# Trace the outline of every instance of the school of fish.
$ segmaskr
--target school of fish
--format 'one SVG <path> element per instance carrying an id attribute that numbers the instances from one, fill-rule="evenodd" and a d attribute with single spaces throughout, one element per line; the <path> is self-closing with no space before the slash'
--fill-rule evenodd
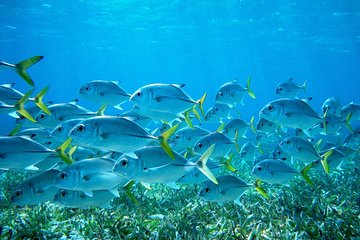
<path id="1" fill-rule="evenodd" d="M 255 93 L 250 89 L 251 77 L 244 87 L 236 80 L 225 83 L 215 92 L 214 105 L 209 109 L 204 111 L 204 100 L 209 97 L 206 93 L 196 99 L 185 92 L 185 84 L 155 83 L 139 87 L 134 93 L 129 93 L 116 82 L 103 80 L 89 81 L 82 86 L 77 97 L 98 104 L 99 110 L 91 111 L 79 105 L 77 101 L 57 103 L 43 101 L 49 87 L 43 89 L 33 97 L 35 83 L 27 72 L 28 68 L 42 60 L 44 56 L 36 56 L 15 64 L 0 61 L 0 67 L 16 71 L 32 88 L 25 93 L 18 91 L 13 83 L 0 84 L 0 114 L 9 114 L 17 124 L 15 129 L 6 136 L 0 136 L 0 170 L 31 172 L 31 176 L 16 187 L 9 198 L 14 206 L 33 205 L 49 201 L 65 207 L 86 209 L 92 207 L 112 208 L 111 201 L 119 195 L 119 190 L 124 191 L 134 202 L 138 201 L 131 192 L 133 184 L 140 184 L 151 190 L 151 184 L 163 184 L 177 190 L 181 184 L 200 185 L 199 198 L 216 203 L 233 202 L 237 204 L 246 191 L 256 191 L 265 198 L 269 197 L 263 187 L 267 184 L 291 184 L 290 180 L 299 175 L 311 188 L 314 184 L 308 173 L 312 170 L 328 174 L 346 164 L 359 158 L 360 138 L 360 127 L 356 127 L 360 118 L 360 105 L 353 102 L 343 106 L 337 98 L 331 97 L 325 100 L 319 113 L 310 106 L 311 99 L 298 99 L 299 94 L 306 91 L 306 81 L 301 86 L 292 79 L 279 84 L 275 91 L 278 98 L 266 104 L 257 115 L 248 120 L 241 119 L 236 108 L 244 105 L 244 99 L 248 97 L 255 99 Z M 245 172 L 237 167 L 241 161 L 252 166 L 251 172 Z M 237 171 L 250 176 L 254 182 L 247 182 L 238 177 Z M 106 108 L 115 107 L 119 114 L 111 116 L 106 114 Z M 128 101 L 132 104 L 132 109 L 125 111 L 121 106 Z M 217 124 L 218 128 L 215 132 L 206 128 L 207 124 Z"/>

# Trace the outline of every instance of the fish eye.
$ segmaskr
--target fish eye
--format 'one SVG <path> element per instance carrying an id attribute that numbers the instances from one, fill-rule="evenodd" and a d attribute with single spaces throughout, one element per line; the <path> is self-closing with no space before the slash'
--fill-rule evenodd
<path id="1" fill-rule="evenodd" d="M 261 171 L 262 169 L 261 165 L 260 167 L 259 165 L 257 168 L 258 171 Z"/>
<path id="2" fill-rule="evenodd" d="M 175 138 L 178 139 L 180 138 L 179 135 L 176 135 Z"/>
<path id="3" fill-rule="evenodd" d="M 210 192 L 210 188 L 205 188 L 205 192 L 208 193 Z"/>
<path id="4" fill-rule="evenodd" d="M 288 140 L 285 142 L 288 146 L 290 143 L 290 141 Z"/>
<path id="5" fill-rule="evenodd" d="M 15 193 L 16 198 L 17 197 L 21 197 L 22 195 L 22 191 L 21 190 L 17 190 Z"/>
<path id="6" fill-rule="evenodd" d="M 268 106 L 268 110 L 271 111 L 273 110 L 273 106 L 269 105 L 271 106 Z"/>
<path id="7" fill-rule="evenodd" d="M 126 159 L 122 159 L 120 162 L 121 166 L 126 167 L 128 166 L 128 160 Z"/>
<path id="8" fill-rule="evenodd" d="M 43 114 L 40 114 L 40 118 L 43 119 L 45 118 L 45 114 L 41 113 Z"/>
<path id="9" fill-rule="evenodd" d="M 79 130 L 77 131 L 83 132 L 85 130 L 85 126 L 82 124 L 80 124 L 77 129 Z"/>
<path id="10" fill-rule="evenodd" d="M 59 132 L 63 131 L 62 130 L 62 127 L 58 127 L 57 130 Z"/>
<path id="11" fill-rule="evenodd" d="M 220 91 L 219 94 L 222 98 L 223 94 L 222 91 L 221 93 Z"/>
<path id="12" fill-rule="evenodd" d="M 203 146 L 202 142 L 201 144 L 200 142 L 197 146 L 199 146 L 197 147 L 201 149 Z"/>
<path id="13" fill-rule="evenodd" d="M 64 172 L 63 172 L 59 174 L 58 178 L 60 179 L 64 179 L 68 177 L 68 174 Z"/>
<path id="14" fill-rule="evenodd" d="M 280 91 L 284 90 L 280 87 L 279 90 Z"/>
<path id="15" fill-rule="evenodd" d="M 61 198 L 62 197 L 65 197 L 67 194 L 68 193 L 64 190 L 63 189 L 60 193 Z"/>
<path id="16" fill-rule="evenodd" d="M 216 113 L 219 109 L 217 108 L 215 108 Z"/>
<path id="17" fill-rule="evenodd" d="M 141 92 L 139 91 L 135 94 L 139 97 L 141 96 Z"/>
<path id="18" fill-rule="evenodd" d="M 85 88 L 86 91 L 89 91 L 90 88 L 87 86 Z"/>
<path id="19" fill-rule="evenodd" d="M 262 122 L 260 122 L 260 126 L 264 126 L 264 123 Z"/>

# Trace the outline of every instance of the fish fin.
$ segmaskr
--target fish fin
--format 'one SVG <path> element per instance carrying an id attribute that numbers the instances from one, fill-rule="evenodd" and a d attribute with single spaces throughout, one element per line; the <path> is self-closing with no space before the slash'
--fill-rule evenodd
<path id="1" fill-rule="evenodd" d="M 28 166 L 24 169 L 30 171 L 35 171 L 39 170 L 39 168 L 33 165 L 29 166 Z"/>
<path id="2" fill-rule="evenodd" d="M 35 104 L 44 112 L 49 115 L 51 115 L 51 112 L 50 111 L 45 104 L 44 105 L 43 99 L 48 90 L 50 86 L 47 86 L 39 92 L 34 98 Z"/>
<path id="3" fill-rule="evenodd" d="M 251 129 L 255 134 L 257 131 L 254 125 L 254 117 L 253 115 L 249 123 Z"/>
<path id="4" fill-rule="evenodd" d="M 223 123 L 221 123 L 217 130 L 216 131 L 216 132 L 221 133 L 224 129 L 225 125 L 224 121 Z"/>
<path id="5" fill-rule="evenodd" d="M 113 107 L 119 110 L 123 110 L 123 109 L 120 104 L 118 104 L 114 106 Z"/>
<path id="6" fill-rule="evenodd" d="M 7 135 L 9 136 L 13 136 L 17 134 L 21 130 L 22 126 L 22 124 L 16 124 L 16 125 L 12 131 Z"/>
<path id="7" fill-rule="evenodd" d="M 199 106 L 200 111 L 203 117 L 204 118 L 205 118 L 205 114 L 203 106 L 205 100 L 207 95 L 207 93 L 204 93 L 204 94 L 197 102 Z"/>
<path id="8" fill-rule="evenodd" d="M 76 105 L 79 101 L 80 100 L 76 98 L 72 100 L 68 103 L 71 104 Z"/>
<path id="9" fill-rule="evenodd" d="M 266 192 L 265 189 L 262 188 L 261 183 L 262 183 L 260 179 L 256 179 L 254 183 L 255 188 L 257 192 L 263 196 L 264 198 L 269 199 L 270 199 L 270 198 Z"/>
<path id="10" fill-rule="evenodd" d="M 350 123 L 351 117 L 352 117 L 352 113 L 350 112 L 346 117 L 345 124 L 347 128 L 348 128 L 351 133 L 353 133 L 353 129 Z"/>
<path id="11" fill-rule="evenodd" d="M 196 163 L 197 168 L 208 178 L 214 183 L 217 185 L 218 185 L 218 181 L 217 180 L 206 164 L 210 157 L 213 152 L 214 152 L 215 148 L 215 144 L 213 144 L 206 150 Z"/>
<path id="12" fill-rule="evenodd" d="M 191 110 L 197 119 L 200 120 L 201 119 L 200 115 L 196 109 L 196 106 L 194 106 Z"/>
<path id="13" fill-rule="evenodd" d="M 10 83 L 8 84 L 4 84 L 0 85 L 1 86 L 6 88 L 10 88 L 14 86 L 16 84 L 14 83 Z"/>
<path id="14" fill-rule="evenodd" d="M 98 110 L 96 113 L 97 116 L 103 116 L 105 112 L 106 108 L 107 110 L 107 105 L 105 104 L 103 104 Z"/>
<path id="15" fill-rule="evenodd" d="M 141 182 L 140 182 L 147 190 L 151 190 L 151 185 L 149 183 Z"/>
<path id="16" fill-rule="evenodd" d="M 332 154 L 334 150 L 332 149 L 330 149 L 330 150 L 326 152 L 326 153 L 321 156 L 322 159 L 321 160 L 322 165 L 326 173 L 329 174 L 330 170 L 330 168 L 328 164 L 327 160 Z"/>
<path id="17" fill-rule="evenodd" d="M 24 107 L 24 105 L 28 100 L 33 91 L 33 90 L 34 89 L 30 90 L 26 93 L 24 95 L 18 102 L 14 105 L 17 112 L 32 122 L 36 122 L 36 121 L 31 115 Z"/>
<path id="18" fill-rule="evenodd" d="M 190 114 L 191 110 L 192 109 L 188 110 L 184 113 L 185 118 L 185 122 L 187 123 L 190 128 L 194 128 L 194 127 L 190 118 Z"/>
<path id="19" fill-rule="evenodd" d="M 74 162 L 65 152 L 65 151 L 70 145 L 72 141 L 71 137 L 70 139 L 69 137 L 65 142 L 56 149 L 56 151 L 58 155 L 65 163 L 70 164 Z"/>
<path id="20" fill-rule="evenodd" d="M 125 155 L 135 159 L 138 159 L 138 156 L 133 152 L 128 152 L 126 153 L 125 154 Z"/>
<path id="21" fill-rule="evenodd" d="M 38 62 L 45 57 L 41 56 L 35 56 L 15 64 L 15 69 L 19 76 L 25 80 L 30 86 L 34 87 L 35 85 L 29 74 L 26 71 L 27 69 Z"/>
<path id="22" fill-rule="evenodd" d="M 240 196 L 234 200 L 234 203 L 240 206 L 241 206 L 240 199 L 241 196 Z"/>
<path id="23" fill-rule="evenodd" d="M 88 196 L 91 197 L 93 197 L 93 192 L 88 190 L 83 190 L 83 193 Z"/>
<path id="24" fill-rule="evenodd" d="M 120 197 L 119 193 L 117 189 L 118 188 L 113 188 L 115 189 L 109 189 L 107 190 L 111 193 L 116 197 Z"/>
<path id="25" fill-rule="evenodd" d="M 302 176 L 308 184 L 314 187 L 314 183 L 312 181 L 309 177 L 308 175 L 308 171 L 313 167 L 314 163 L 315 162 L 311 162 L 311 163 L 304 167 L 300 172 Z"/>
<path id="26" fill-rule="evenodd" d="M 131 190 L 131 188 L 135 183 L 135 181 L 134 180 L 130 180 L 123 188 L 126 194 L 135 204 L 139 204 L 138 200 L 135 197 L 130 190 Z"/>
<path id="27" fill-rule="evenodd" d="M 179 123 L 170 128 L 164 132 L 158 137 L 160 144 L 160 145 L 163 149 L 170 157 L 170 158 L 175 159 L 175 156 L 169 144 L 168 145 L 168 140 L 171 136 L 172 134 L 176 132 L 177 128 L 179 127 Z"/>
<path id="28" fill-rule="evenodd" d="M 166 187 L 167 186 L 173 189 L 178 190 L 181 188 L 174 182 L 168 182 L 170 183 L 166 183 Z"/>
<path id="29" fill-rule="evenodd" d="M 305 92 L 306 90 L 307 82 L 306 79 L 301 87 Z"/>
<path id="30" fill-rule="evenodd" d="M 111 201 L 109 201 L 105 203 L 100 205 L 101 208 L 108 209 L 112 209 L 113 208 L 110 202 Z"/>
<path id="31" fill-rule="evenodd" d="M 175 84 L 170 84 L 173 86 L 178 88 L 182 88 L 185 87 L 186 84 L 182 83 L 179 83 Z"/>
<path id="32" fill-rule="evenodd" d="M 15 110 L 14 112 L 11 112 L 7 114 L 12 117 L 17 119 L 18 118 L 20 117 L 18 115 Z"/>
<path id="33" fill-rule="evenodd" d="M 234 155 L 233 153 L 228 157 L 230 158 L 226 160 L 224 164 L 225 168 L 230 171 L 233 172 L 237 172 L 237 170 L 233 165 L 232 167 L 231 162 L 233 159 Z"/>
<path id="34" fill-rule="evenodd" d="M 254 93 L 254 92 L 250 89 L 251 77 L 250 75 L 247 81 L 247 84 L 246 89 L 248 93 L 251 98 L 255 99 L 256 97 Z"/>
<path id="35" fill-rule="evenodd" d="M 317 143 L 316 141 L 316 144 L 314 146 L 316 151 L 319 152 L 320 151 L 323 140 L 321 137 Z"/>

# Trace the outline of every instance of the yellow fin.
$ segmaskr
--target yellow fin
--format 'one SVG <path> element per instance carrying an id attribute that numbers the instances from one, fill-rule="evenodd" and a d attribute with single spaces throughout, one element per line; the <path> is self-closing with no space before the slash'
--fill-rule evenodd
<path id="1" fill-rule="evenodd" d="M 65 163 L 69 164 L 73 163 L 73 161 L 65 152 L 65 151 L 70 145 L 72 141 L 71 137 L 70 139 L 69 137 L 63 144 L 56 149 L 56 151 L 58 155 Z"/>
<path id="2" fill-rule="evenodd" d="M 22 126 L 22 124 L 16 124 L 16 125 L 12 131 L 7 135 L 9 136 L 13 136 L 17 134 L 20 130 Z"/>
<path id="3" fill-rule="evenodd" d="M 255 134 L 257 132 L 256 128 L 254 126 L 254 117 L 253 115 L 249 123 L 251 129 Z"/>
<path id="4" fill-rule="evenodd" d="M 96 113 L 96 115 L 101 116 L 103 116 L 105 112 L 106 108 L 107 110 L 107 105 L 105 104 L 101 106 Z"/>
<path id="5" fill-rule="evenodd" d="M 262 187 L 261 185 L 261 181 L 260 179 L 256 179 L 254 185 L 257 192 L 261 194 L 264 198 L 269 199 L 270 199 L 270 198 L 266 192 Z"/>
<path id="6" fill-rule="evenodd" d="M 213 144 L 204 152 L 196 163 L 199 170 L 209 179 L 214 183 L 217 185 L 218 185 L 218 181 L 217 180 L 211 171 L 206 165 L 208 160 L 215 149 L 215 144 Z"/>
<path id="7" fill-rule="evenodd" d="M 251 77 L 250 75 L 247 82 L 247 87 L 246 88 L 249 95 L 251 97 L 254 99 L 257 97 L 255 96 L 254 92 L 250 89 Z"/>
<path id="8" fill-rule="evenodd" d="M 234 155 L 233 153 L 228 157 L 230 158 L 226 160 L 224 164 L 225 168 L 230 171 L 233 172 L 237 172 L 237 170 L 233 165 L 232 167 L 231 162 L 233 159 Z"/>
<path id="9" fill-rule="evenodd" d="M 311 163 L 304 167 L 301 171 L 302 172 L 300 172 L 302 176 L 308 184 L 314 187 L 314 184 L 307 174 L 310 169 L 311 169 L 314 164 L 314 162 L 311 162 Z"/>
<path id="10" fill-rule="evenodd" d="M 196 102 L 198 102 L 201 113 L 205 119 L 205 113 L 203 108 L 203 104 L 206 98 L 207 94 L 208 93 L 203 93 L 205 94 L 201 97 L 203 98 L 201 98 Z"/>
<path id="11" fill-rule="evenodd" d="M 189 110 L 187 110 L 184 114 L 185 118 L 185 122 L 187 123 L 190 128 L 194 128 L 190 118 L 190 113 L 191 109 Z"/>
<path id="12" fill-rule="evenodd" d="M 15 69 L 19 76 L 23 78 L 30 86 L 34 87 L 35 85 L 29 74 L 26 72 L 27 68 L 28 68 L 40 61 L 42 58 L 43 60 L 43 56 L 35 56 L 15 64 Z"/>
<path id="13" fill-rule="evenodd" d="M 327 162 L 327 160 L 332 154 L 334 150 L 332 149 L 331 149 L 321 156 L 322 157 L 321 162 L 324 169 L 327 174 L 331 173 L 330 172 L 330 168 Z"/>
<path id="14" fill-rule="evenodd" d="M 130 188 L 134 185 L 135 181 L 134 180 L 130 180 L 123 188 L 126 194 L 135 204 L 139 204 L 138 200 L 135 197 L 130 190 L 132 189 Z"/>
<path id="15" fill-rule="evenodd" d="M 24 107 L 24 105 L 28 100 L 33 91 L 33 90 L 34 89 L 30 90 L 26 93 L 24 95 L 15 105 L 15 108 L 17 112 L 32 122 L 36 122 L 36 121 L 31 115 Z"/>
<path id="16" fill-rule="evenodd" d="M 175 159 L 175 156 L 169 144 L 168 145 L 168 140 L 172 134 L 174 134 L 179 126 L 179 123 L 175 125 L 167 130 L 158 137 L 160 144 L 160 145 L 163 149 L 170 157 L 170 158 Z"/>
<path id="17" fill-rule="evenodd" d="M 47 107 L 43 102 L 43 99 L 48 90 L 50 86 L 47 86 L 39 92 L 34 98 L 35 104 L 44 112 L 49 115 L 51 115 L 51 113 L 49 109 Z"/>

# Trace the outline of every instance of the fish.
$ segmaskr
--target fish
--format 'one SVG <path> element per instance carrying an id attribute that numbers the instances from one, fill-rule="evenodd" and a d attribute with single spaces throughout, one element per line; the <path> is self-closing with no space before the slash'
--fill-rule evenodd
<path id="1" fill-rule="evenodd" d="M 128 182 L 124 177 L 112 171 L 115 161 L 105 158 L 96 158 L 92 159 L 86 159 L 81 161 L 75 162 L 63 168 L 54 181 L 55 186 L 61 189 L 81 191 L 89 196 L 93 196 L 93 191 L 100 190 L 107 190 L 114 194 L 115 196 L 119 196 L 117 189 L 119 186 L 123 185 L 125 181 Z"/>
<path id="2" fill-rule="evenodd" d="M 340 116 L 341 104 L 339 99 L 335 97 L 330 97 L 325 100 L 321 107 L 323 113 L 325 114 L 326 112 L 329 113 L 335 114 L 336 116 Z"/>
<path id="3" fill-rule="evenodd" d="M 220 132 L 222 133 L 228 137 L 228 138 L 236 140 L 235 138 L 241 137 L 240 138 L 246 139 L 246 133 L 249 128 L 251 128 L 255 133 L 256 131 L 253 125 L 254 119 L 254 117 L 252 117 L 249 123 L 247 123 L 241 119 L 240 118 L 236 118 L 231 120 L 227 123 L 225 124 L 223 130 Z"/>
<path id="4" fill-rule="evenodd" d="M 59 205 L 70 208 L 74 208 L 87 209 L 91 207 L 98 207 L 108 209 L 112 209 L 111 202 L 116 196 L 108 191 L 106 190 L 98 190 L 92 192 L 92 197 L 88 196 L 84 192 L 80 191 L 74 191 L 62 189 L 56 193 L 54 197 L 53 202 Z"/>
<path id="5" fill-rule="evenodd" d="M 54 197 L 58 190 L 53 184 L 54 180 L 60 171 L 58 170 L 53 169 L 34 175 L 22 182 L 17 186 L 16 186 L 11 195 L 10 200 L 12 205 L 17 206 L 34 205 L 48 201 L 52 201 Z"/>
<path id="6" fill-rule="evenodd" d="M 306 90 L 306 81 L 302 84 L 304 85 L 299 85 L 295 83 L 294 83 L 292 78 L 291 77 L 288 81 L 281 83 L 276 87 L 276 94 L 283 98 L 293 98 L 297 97 L 297 96 L 301 90 L 307 91 Z"/>
<path id="7" fill-rule="evenodd" d="M 92 112 L 89 110 L 76 104 L 78 100 L 74 100 L 74 101 L 66 103 L 61 103 L 55 104 L 48 106 L 48 108 L 52 114 L 48 115 L 42 111 L 38 113 L 35 119 L 41 126 L 52 129 L 62 122 L 67 120 L 74 119 L 83 119 L 103 115 L 106 108 L 106 106 L 101 106 L 97 112 Z"/>
<path id="8" fill-rule="evenodd" d="M 204 116 L 203 103 L 206 97 L 204 93 L 203 97 L 196 101 L 191 98 L 183 89 L 186 84 L 170 84 L 156 83 L 152 84 L 146 85 L 138 89 L 132 94 L 130 98 L 130 102 L 132 102 L 138 106 L 138 109 L 142 110 L 143 115 L 148 116 L 147 112 L 156 112 L 172 114 L 174 116 L 182 116 L 182 114 L 186 112 L 195 111 L 195 107 L 199 106 L 201 112 Z M 160 119 L 165 121 L 169 121 L 169 119 Z"/>
<path id="9" fill-rule="evenodd" d="M 323 121 L 323 118 L 318 115 L 308 104 L 302 100 L 293 98 L 283 98 L 272 101 L 264 106 L 260 111 L 259 116 L 280 126 L 294 128 L 298 128 L 304 131 L 317 124 Z"/>
<path id="10" fill-rule="evenodd" d="M 199 139 L 195 144 L 193 148 L 193 151 L 197 154 L 203 154 L 210 146 L 214 144 L 215 146 L 214 152 L 212 154 L 211 159 L 213 160 L 217 160 L 225 158 L 229 158 L 229 154 L 231 150 L 235 145 L 235 142 L 231 140 L 223 134 L 218 132 L 214 132 L 216 133 L 211 133 Z"/>
<path id="11" fill-rule="evenodd" d="M 24 117 L 30 121 L 32 122 L 36 122 L 36 121 L 32 115 L 24 108 L 25 103 L 29 100 L 30 95 L 31 95 L 33 90 L 30 90 L 22 96 L 14 105 L 10 105 L 2 102 L 0 100 L 0 114 L 8 114 L 13 117 L 15 118 L 19 118 L 19 115 L 15 114 L 17 113 Z"/>
<path id="12" fill-rule="evenodd" d="M 51 137 L 56 139 L 59 141 L 63 142 L 67 139 L 70 132 L 74 127 L 77 124 L 84 119 L 71 119 L 62 122 L 53 129 L 50 134 Z"/>
<path id="13" fill-rule="evenodd" d="M 14 136 L 26 136 L 35 141 L 41 144 L 46 147 L 51 148 L 51 149 L 61 145 L 61 143 L 65 141 L 66 139 L 59 141 L 51 136 L 49 131 L 46 129 L 41 127 L 37 127 L 35 128 L 27 128 L 16 133 Z"/>
<path id="14" fill-rule="evenodd" d="M 126 118 L 129 120 L 134 122 L 138 124 L 144 128 L 146 128 L 153 120 L 149 117 L 147 117 L 135 112 L 131 110 L 129 111 L 124 112 L 118 116 Z"/>
<path id="15" fill-rule="evenodd" d="M 27 170 L 38 170 L 33 166 L 37 163 L 43 160 L 52 154 L 56 154 L 56 151 L 48 148 L 36 142 L 28 137 L 22 136 L 2 136 L 0 139 L 0 169 Z"/>
<path id="16" fill-rule="evenodd" d="M 224 104 L 228 104 L 231 108 L 233 108 L 238 104 L 244 105 L 243 100 L 244 97 L 247 92 L 249 96 L 254 99 L 256 98 L 254 92 L 250 89 L 251 77 L 249 77 L 247 81 L 247 84 L 245 88 L 240 85 L 237 80 L 232 81 L 224 84 L 218 89 L 215 98 L 215 102 Z"/>
<path id="17" fill-rule="evenodd" d="M 354 150 L 359 150 L 360 146 L 360 126 L 358 126 L 351 132 L 345 136 L 344 140 L 344 144 L 345 146 L 350 148 Z"/>
<path id="18" fill-rule="evenodd" d="M 129 100 L 131 95 L 121 87 L 117 81 L 98 80 L 94 80 L 85 84 L 80 88 L 79 92 L 80 96 L 84 97 L 84 98 L 93 102 L 98 103 L 102 105 L 108 105 L 113 106 L 118 109 L 122 111 L 121 105 Z"/>
<path id="19" fill-rule="evenodd" d="M 329 112 L 325 112 L 324 117 L 324 121 L 319 124 L 322 126 L 320 126 L 323 130 L 325 135 L 326 134 L 338 135 L 340 134 L 340 130 L 345 123 L 345 122 L 341 120 L 341 118 L 337 115 L 333 113 Z"/>
<path id="20" fill-rule="evenodd" d="M 206 129 L 199 127 L 194 127 L 192 128 L 188 127 L 184 127 L 179 130 L 171 137 L 169 141 L 171 146 L 175 151 L 179 151 L 185 149 L 192 148 L 199 139 L 209 134 L 210 132 Z"/>
<path id="21" fill-rule="evenodd" d="M 231 109 L 227 104 L 215 103 L 214 106 L 209 109 L 208 110 L 205 114 L 205 120 L 206 122 L 217 123 L 222 123 L 225 121 L 222 119 L 230 119 L 232 118 L 230 113 Z"/>
<path id="22" fill-rule="evenodd" d="M 351 121 L 358 120 L 360 120 L 360 105 L 356 103 L 352 102 L 341 108 L 340 113 L 340 119 L 345 122 L 345 123 L 347 127 L 350 131 L 351 133 L 353 130 L 351 125 Z"/>
<path id="23" fill-rule="evenodd" d="M 193 162 L 188 160 L 179 154 L 174 152 L 175 159 L 172 160 L 159 146 L 149 146 L 141 148 L 135 151 L 136 158 L 134 158 L 124 155 L 118 160 L 113 169 L 113 171 L 129 179 L 146 183 L 159 183 L 171 185 L 177 181 L 188 172 L 196 168 L 198 169 L 212 181 L 217 185 L 217 181 L 213 174 L 206 165 L 209 158 L 214 151 L 215 145 L 211 145 L 197 161 Z"/>
<path id="24" fill-rule="evenodd" d="M 229 175 L 225 175 L 217 178 L 219 184 L 215 184 L 211 181 L 207 181 L 202 184 L 201 189 L 199 193 L 199 197 L 207 201 L 221 203 L 232 201 L 238 205 L 240 205 L 240 199 L 243 194 L 249 189 L 253 187 L 253 185 L 247 183 L 243 180 L 235 176 Z"/>
<path id="25" fill-rule="evenodd" d="M 286 162 L 281 160 L 275 159 L 266 159 L 256 164 L 253 168 L 251 174 L 255 177 L 270 184 L 279 184 L 283 185 L 287 184 L 289 180 L 298 175 L 301 174 L 308 183 L 313 186 L 313 183 L 307 175 L 310 168 L 305 168 L 301 171 L 297 170 L 285 163 Z"/>
<path id="26" fill-rule="evenodd" d="M 343 165 L 344 164 L 345 165 L 348 161 L 348 156 L 346 155 L 335 147 L 334 147 L 322 151 L 319 153 L 323 155 L 330 151 L 332 152 L 330 156 L 328 157 L 326 161 L 328 166 L 328 171 L 329 173 L 330 169 L 335 169 Z M 323 169 L 323 163 L 320 161 L 322 160 L 316 159 L 318 160 L 314 160 L 312 164 L 312 168 L 314 168 L 318 170 Z"/>
<path id="27" fill-rule="evenodd" d="M 278 125 L 274 123 L 263 118 L 260 118 L 257 123 L 256 126 L 256 131 L 260 132 L 264 132 L 269 133 L 274 132 L 278 130 Z"/>
<path id="28" fill-rule="evenodd" d="M 125 118 L 113 116 L 99 116 L 82 120 L 77 124 L 73 128 L 70 132 L 69 135 L 75 145 L 86 147 L 95 147 L 102 150 L 121 152 L 128 154 L 132 154 L 135 150 L 152 142 L 158 142 L 169 156 L 173 157 L 173 153 L 167 142 L 168 138 L 175 132 L 178 125 L 176 125 L 158 137 L 152 135 L 139 125 Z"/>
<path id="29" fill-rule="evenodd" d="M 260 149 L 251 142 L 249 141 L 242 145 L 242 146 L 240 150 L 240 158 L 245 161 L 248 162 L 253 162 L 254 158 L 258 156 L 260 154 L 259 150 Z"/>
<path id="30" fill-rule="evenodd" d="M 305 139 L 301 137 L 293 136 L 292 136 L 284 138 L 279 144 L 280 149 L 293 158 L 301 161 L 307 163 L 311 162 L 315 160 L 321 160 L 325 157 L 320 155 L 318 151 L 313 144 L 306 139 Z"/>
<path id="31" fill-rule="evenodd" d="M 14 84 L 14 83 L 10 84 L 6 84 L 0 85 L 0 101 L 9 105 L 15 105 L 20 99 L 24 97 L 24 94 L 17 90 L 13 88 Z M 51 115 L 51 111 L 47 108 L 46 104 L 44 104 L 43 99 L 46 93 L 48 92 L 49 86 L 47 86 L 39 92 L 36 96 L 32 98 L 28 98 L 28 101 L 33 101 L 39 109 L 44 111 L 46 114 Z"/>
<path id="32" fill-rule="evenodd" d="M 18 63 L 14 64 L 3 61 L 0 61 L 0 68 L 12 69 L 17 72 L 17 73 L 24 81 L 30 85 L 30 86 L 35 87 L 35 83 L 34 82 L 30 76 L 26 71 L 27 69 L 38 62 L 44 58 L 44 56 L 35 56 L 28 59 L 22 61 Z"/>

